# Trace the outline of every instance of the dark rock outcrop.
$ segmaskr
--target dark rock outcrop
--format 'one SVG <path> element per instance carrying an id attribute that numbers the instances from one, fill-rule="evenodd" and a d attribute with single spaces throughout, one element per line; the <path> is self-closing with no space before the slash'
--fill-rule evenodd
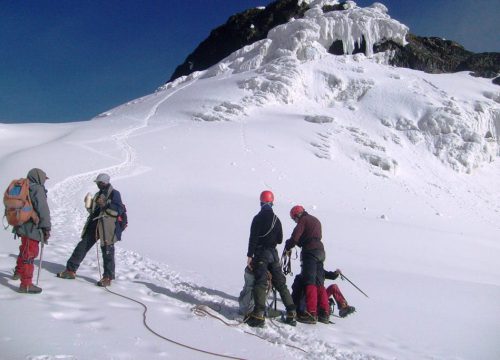
<path id="1" fill-rule="evenodd" d="M 500 73 L 500 53 L 482 53 L 476 54 L 466 50 L 461 45 L 456 42 L 435 37 L 420 37 L 409 33 L 406 38 L 408 44 L 404 47 L 391 41 L 385 42 L 374 47 L 374 52 L 379 52 L 389 50 L 394 50 L 394 56 L 391 61 L 391 65 L 424 71 L 430 73 L 449 73 L 461 71 L 471 71 L 473 75 L 483 77 L 492 78 L 496 76 Z"/>
<path id="2" fill-rule="evenodd" d="M 235 51 L 267 37 L 268 31 L 277 26 L 287 22 L 292 18 L 302 18 L 308 9 L 308 4 L 299 6 L 297 0 L 277 0 L 269 5 L 264 9 L 250 9 L 230 17 L 226 23 L 212 31 L 209 37 L 200 44 L 173 73 L 169 81 L 196 71 L 204 70 L 217 63 Z M 407 38 L 408 44 L 404 47 L 390 40 L 374 46 L 374 52 L 393 50 L 394 56 L 391 61 L 391 65 L 434 73 L 448 73 L 462 71 L 471 71 L 471 75 L 489 78 L 494 78 L 493 83 L 500 84 L 500 53 L 482 53 L 476 54 L 466 50 L 456 42 L 435 37 L 424 37 L 408 34 Z M 335 55 L 344 55 L 342 40 L 337 40 L 331 45 L 329 52 Z M 344 10 L 344 3 L 323 7 L 324 12 Z M 354 53 L 365 52 L 366 44 L 363 37 L 362 43 L 354 49 Z"/>
<path id="3" fill-rule="evenodd" d="M 179 65 L 172 75 L 169 81 L 196 71 L 204 70 L 217 63 L 235 51 L 245 46 L 266 38 L 268 31 L 277 26 L 286 23 L 293 17 L 299 18 L 303 16 L 308 7 L 307 5 L 298 6 L 298 0 L 278 0 L 269 5 L 264 9 L 253 8 L 230 17 L 225 24 L 213 30 L 210 34 L 186 59 L 183 64 Z"/>
<path id="4" fill-rule="evenodd" d="M 457 67 L 456 71 L 464 71 L 469 70 L 474 72 L 470 75 L 488 78 L 493 78 L 499 75 L 500 71 L 500 53 L 479 53 L 477 54 L 473 54 L 463 62 Z"/>

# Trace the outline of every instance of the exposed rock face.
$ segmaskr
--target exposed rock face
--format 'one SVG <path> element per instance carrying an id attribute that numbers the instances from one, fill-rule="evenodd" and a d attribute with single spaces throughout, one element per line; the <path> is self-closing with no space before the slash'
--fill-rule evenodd
<path id="1" fill-rule="evenodd" d="M 403 47 L 390 41 L 375 46 L 374 52 L 390 50 L 394 50 L 394 56 L 391 61 L 392 66 L 404 67 L 424 71 L 430 73 L 448 73 L 460 71 L 472 71 L 474 76 L 492 78 L 498 75 L 500 71 L 500 53 L 482 53 L 476 54 L 466 50 L 459 44 L 455 42 L 435 37 L 420 37 L 412 34 L 408 34 L 406 39 L 409 44 Z"/>
<path id="2" fill-rule="evenodd" d="M 298 0 L 277 0 L 263 9 L 256 8 L 231 16 L 226 23 L 212 31 L 209 37 L 200 44 L 186 59 L 183 64 L 178 66 L 169 81 L 196 71 L 204 70 L 217 63 L 235 51 L 245 46 L 266 38 L 268 31 L 277 26 L 286 23 L 292 18 L 302 18 L 309 7 L 305 2 L 298 6 Z M 374 52 L 378 52 L 390 50 L 394 51 L 394 56 L 391 61 L 391 65 L 434 73 L 447 73 L 461 71 L 472 71 L 471 75 L 489 78 L 494 78 L 493 83 L 500 85 L 500 53 L 482 53 L 476 54 L 466 50 L 456 42 L 435 37 L 420 37 L 409 33 L 406 39 L 408 43 L 405 47 L 390 41 L 375 45 Z M 329 52 L 335 55 L 340 55 L 344 53 L 342 41 L 338 40 L 331 45 Z M 336 11 L 345 11 L 344 3 L 323 7 L 323 12 Z M 366 44 L 363 37 L 361 45 L 356 47 L 353 53 L 366 52 Z"/>
<path id="3" fill-rule="evenodd" d="M 213 30 L 210 34 L 186 59 L 183 64 L 179 65 L 172 75 L 169 81 L 196 71 L 204 70 L 217 63 L 235 51 L 245 46 L 266 38 L 268 31 L 277 26 L 286 23 L 293 17 L 301 18 L 308 7 L 306 4 L 299 6 L 297 0 L 279 0 L 270 4 L 264 9 L 255 8 L 247 10 L 243 12 L 230 17 L 225 24 Z"/>

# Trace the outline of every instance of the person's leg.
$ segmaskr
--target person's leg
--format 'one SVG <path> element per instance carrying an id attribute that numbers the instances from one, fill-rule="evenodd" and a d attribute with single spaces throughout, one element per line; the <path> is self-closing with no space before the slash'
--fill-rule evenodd
<path id="1" fill-rule="evenodd" d="M 14 272 L 14 276 L 15 276 L 19 279 L 20 279 L 22 266 L 22 255 L 23 246 L 22 241 L 19 247 L 19 252 L 18 256 L 16 260 L 16 266 Z"/>
<path id="2" fill-rule="evenodd" d="M 103 264 L 104 271 L 103 273 L 103 277 L 108 279 L 111 280 L 115 279 L 115 250 L 114 245 L 106 245 L 102 247 L 101 248 L 102 252 Z"/>
<path id="3" fill-rule="evenodd" d="M 296 307 L 297 312 L 302 312 L 305 310 L 305 306 L 303 307 L 301 306 L 302 300 L 304 296 L 304 283 L 303 283 L 301 274 L 299 274 L 295 276 L 294 281 L 292 285 L 292 293 L 291 295 L 294 303 Z"/>
<path id="4" fill-rule="evenodd" d="M 38 256 L 39 250 L 39 242 L 35 240 L 22 236 L 22 244 L 21 257 L 22 261 L 21 272 L 21 287 L 25 288 L 30 286 L 34 283 L 32 283 L 34 268 L 34 259 Z"/>
<path id="5" fill-rule="evenodd" d="M 254 304 L 254 308 L 252 312 L 246 317 L 245 321 L 249 326 L 254 327 L 263 327 L 265 323 L 264 312 L 265 312 L 266 304 L 268 281 L 268 277 L 267 262 L 264 255 L 259 257 L 255 257 L 253 263 L 253 272 L 255 279 L 253 290 Z"/>
<path id="6" fill-rule="evenodd" d="M 262 314 L 263 316 L 265 309 L 265 304 L 267 296 L 267 289 L 268 285 L 267 274 L 267 262 L 262 258 L 258 259 L 255 259 L 253 263 L 255 280 L 253 291 L 254 299 L 254 313 L 260 316 Z"/>
<path id="7" fill-rule="evenodd" d="M 324 284 L 324 266 L 322 261 L 317 261 L 317 274 L 316 281 L 317 279 L 318 297 L 318 307 L 323 317 L 329 317 L 330 313 L 329 308 L 328 296 L 325 289 Z"/>
<path id="8" fill-rule="evenodd" d="M 308 253 L 310 252 L 303 251 L 302 256 L 302 269 L 301 273 L 303 281 L 305 286 L 306 302 L 306 308 L 307 312 L 313 316 L 317 316 L 318 294 L 316 283 L 317 265 L 317 261 L 313 254 Z"/>
<path id="9" fill-rule="evenodd" d="M 285 306 L 287 311 L 295 311 L 296 307 L 293 300 L 288 288 L 286 284 L 286 278 L 282 271 L 279 260 L 278 255 L 276 250 L 274 250 L 274 261 L 269 264 L 268 268 L 272 276 L 272 283 L 274 287 L 279 293 L 282 301 Z"/>
<path id="10" fill-rule="evenodd" d="M 343 304 L 347 304 L 347 302 L 340 290 L 337 284 L 332 284 L 326 290 L 328 297 L 332 296 L 340 309 Z"/>
<path id="11" fill-rule="evenodd" d="M 93 226 L 89 226 L 86 232 L 80 241 L 75 248 L 70 258 L 68 259 L 66 267 L 69 271 L 73 272 L 77 271 L 81 263 L 90 249 L 93 247 L 96 242 L 95 229 L 95 225 Z"/>
<path id="12" fill-rule="evenodd" d="M 246 266 L 244 274 L 244 285 L 241 291 L 238 299 L 239 305 L 239 313 L 242 315 L 247 315 L 253 310 L 254 306 L 253 295 L 253 291 L 255 279 L 253 272 Z"/>
<path id="13" fill-rule="evenodd" d="M 306 295 L 306 308 L 307 312 L 313 316 L 317 316 L 317 306 L 318 290 L 316 285 L 306 285 L 305 289 Z"/>

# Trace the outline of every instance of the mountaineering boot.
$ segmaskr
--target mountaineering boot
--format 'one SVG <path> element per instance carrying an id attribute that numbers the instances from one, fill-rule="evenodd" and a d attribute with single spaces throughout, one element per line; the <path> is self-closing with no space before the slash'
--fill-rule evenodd
<path id="1" fill-rule="evenodd" d="M 252 327 L 264 327 L 265 321 L 264 315 L 260 313 L 261 314 L 257 314 L 253 312 L 247 317 L 247 318 L 244 322 L 248 325 Z"/>
<path id="2" fill-rule="evenodd" d="M 39 287 L 35 285 L 31 284 L 26 286 L 21 285 L 18 290 L 19 293 L 36 294 L 38 294 L 42 292 L 42 288 Z"/>
<path id="3" fill-rule="evenodd" d="M 296 322 L 296 318 L 297 316 L 296 311 L 292 310 L 288 311 L 287 312 L 284 320 L 284 324 L 285 323 L 292 326 L 296 326 L 297 320 Z"/>
<path id="4" fill-rule="evenodd" d="M 351 306 L 350 306 L 346 303 L 340 308 L 339 312 L 339 316 L 343 318 L 349 315 L 354 312 L 355 312 L 355 307 Z"/>
<path id="5" fill-rule="evenodd" d="M 302 313 L 299 313 L 297 316 L 297 321 L 302 323 L 309 324 L 316 324 L 317 320 L 316 316 L 306 311 Z"/>
<path id="6" fill-rule="evenodd" d="M 96 283 L 96 285 L 102 287 L 106 287 L 111 285 L 111 279 L 107 277 L 103 277 L 101 280 Z"/>
<path id="7" fill-rule="evenodd" d="M 57 277 L 64 279 L 75 279 L 76 275 L 77 274 L 73 271 L 71 271 L 67 269 L 61 272 L 57 273 Z"/>
<path id="8" fill-rule="evenodd" d="M 327 314 L 324 310 L 320 310 L 318 314 L 318 321 L 325 324 L 329 324 L 330 323 L 329 314 Z"/>

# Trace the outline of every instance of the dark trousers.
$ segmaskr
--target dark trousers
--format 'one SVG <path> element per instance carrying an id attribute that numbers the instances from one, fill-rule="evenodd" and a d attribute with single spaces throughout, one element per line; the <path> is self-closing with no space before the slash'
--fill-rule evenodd
<path id="1" fill-rule="evenodd" d="M 66 266 L 68 270 L 76 272 L 89 250 L 93 247 L 97 240 L 96 235 L 96 229 L 97 221 L 93 221 L 87 228 L 81 240 L 77 245 L 68 261 Z M 103 276 L 111 279 L 115 279 L 115 274 L 114 245 L 107 245 L 102 247 L 101 246 L 104 270 Z"/>
<path id="2" fill-rule="evenodd" d="M 324 279 L 325 277 L 323 263 L 325 259 L 325 254 L 324 250 L 315 249 L 313 250 L 302 250 L 301 255 L 301 275 L 302 281 L 304 285 L 324 285 Z"/>
<path id="3" fill-rule="evenodd" d="M 321 249 L 314 249 L 312 250 L 303 250 L 301 253 L 302 266 L 301 275 L 302 280 L 305 287 L 306 301 L 306 306 L 307 310 L 310 314 L 317 315 L 318 311 L 318 306 L 324 312 L 328 314 L 329 312 L 328 296 L 324 287 L 324 282 L 325 276 L 323 263 L 325 259 L 325 252 Z"/>
<path id="4" fill-rule="evenodd" d="M 254 303 L 255 301 L 254 313 L 261 314 L 265 311 L 267 294 L 267 274 L 269 270 L 272 277 L 272 284 L 279 293 L 282 300 L 287 310 L 295 310 L 295 306 L 292 299 L 286 284 L 286 279 L 281 269 L 278 254 L 276 248 L 265 248 L 259 251 L 258 251 L 254 258 L 253 264 L 255 280 L 254 291 Z"/>

